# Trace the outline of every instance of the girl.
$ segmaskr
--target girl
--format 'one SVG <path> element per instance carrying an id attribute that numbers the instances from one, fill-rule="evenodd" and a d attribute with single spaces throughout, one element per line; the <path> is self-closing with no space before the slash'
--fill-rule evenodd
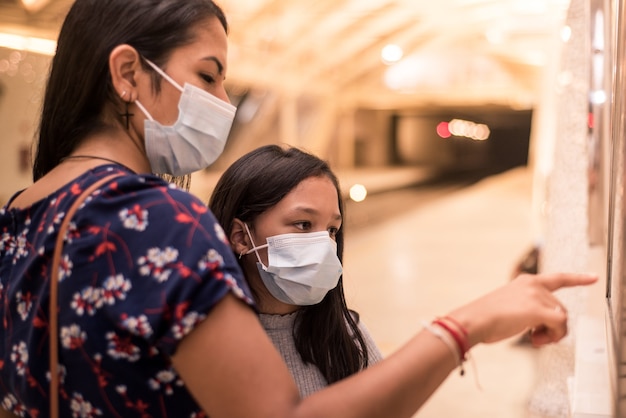
<path id="1" fill-rule="evenodd" d="M 294 148 L 282 149 L 274 144 L 256 149 L 237 160 L 221 176 L 212 194 L 209 206 L 219 222 L 225 229 L 233 251 L 240 256 L 239 262 L 259 308 L 261 323 L 286 362 L 303 397 L 352 374 L 380 360 L 382 356 L 357 314 L 346 307 L 341 274 L 341 264 L 343 248 L 343 203 L 337 179 L 325 162 L 314 156 Z M 277 259 L 281 256 L 299 259 L 299 263 L 282 262 L 279 266 L 269 266 L 268 251 Z M 289 240 L 289 245 L 278 248 L 263 248 L 268 241 Z M 281 269 L 281 275 L 267 273 L 268 267 Z"/>

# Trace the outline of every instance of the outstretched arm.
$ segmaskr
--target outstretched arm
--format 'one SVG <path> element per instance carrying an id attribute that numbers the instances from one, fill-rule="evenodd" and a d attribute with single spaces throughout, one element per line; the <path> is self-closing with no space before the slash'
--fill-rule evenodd
<path id="1" fill-rule="evenodd" d="M 214 308 L 203 322 L 182 341 L 173 359 L 173 363 L 186 385 L 207 413 L 213 417 L 355 417 L 411 417 L 457 365 L 457 360 L 443 342 L 428 331 L 420 332 L 398 351 L 379 363 L 308 397 L 300 401 L 296 386 L 281 358 L 269 340 L 252 310 L 232 296 L 228 296 Z M 551 292 L 562 287 L 591 284 L 596 280 L 594 276 L 557 274 L 536 276 L 526 275 L 452 312 L 451 315 L 467 329 L 471 346 L 481 342 L 495 342 L 515 335 L 526 329 L 535 329 L 532 340 L 538 345 L 558 341 L 566 334 L 567 313 Z"/>
<path id="2" fill-rule="evenodd" d="M 470 331 L 471 346 L 481 342 L 488 343 L 495 342 L 518 334 L 526 330 L 531 330 L 531 340 L 535 346 L 539 346 L 558 341 L 567 334 L 567 313 L 565 308 L 552 292 L 560 288 L 591 284 L 598 280 L 596 276 L 589 275 L 556 273 L 538 275 L 522 274 L 508 284 L 452 312 L 451 316 L 463 323 Z"/>

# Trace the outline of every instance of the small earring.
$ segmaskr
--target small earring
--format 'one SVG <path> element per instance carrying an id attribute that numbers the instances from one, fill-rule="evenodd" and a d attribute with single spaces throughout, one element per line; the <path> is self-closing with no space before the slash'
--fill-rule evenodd
<path id="1" fill-rule="evenodd" d="M 126 91 L 123 91 L 120 97 L 121 99 L 125 99 L 124 98 L 127 93 Z"/>
<path id="2" fill-rule="evenodd" d="M 240 260 L 243 256 L 244 254 L 245 256 L 245 250 L 243 250 L 239 253 L 239 257 L 238 257 Z"/>

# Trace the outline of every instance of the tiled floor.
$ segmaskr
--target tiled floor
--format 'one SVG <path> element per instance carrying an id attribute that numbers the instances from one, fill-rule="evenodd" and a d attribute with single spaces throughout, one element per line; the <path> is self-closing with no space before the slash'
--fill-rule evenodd
<path id="1" fill-rule="evenodd" d="M 486 179 L 466 188 L 412 205 L 409 198 L 397 203 L 409 205 L 388 218 L 369 223 L 366 219 L 353 226 L 348 224 L 344 262 L 346 289 L 349 305 L 359 312 L 384 353 L 391 353 L 419 329 L 422 321 L 441 314 L 508 281 L 515 264 L 532 244 L 530 222 L 531 194 L 531 176 L 527 169 L 520 168 Z M 470 365 L 464 378 L 454 372 L 416 416 L 422 418 L 468 417 L 531 418 L 526 406 L 535 380 L 536 349 L 515 344 L 517 338 L 496 344 L 476 346 L 472 351 L 476 369 Z M 360 216 L 358 209 L 353 208 L 353 214 Z M 481 389 L 477 388 L 476 379 L 480 382 Z"/>

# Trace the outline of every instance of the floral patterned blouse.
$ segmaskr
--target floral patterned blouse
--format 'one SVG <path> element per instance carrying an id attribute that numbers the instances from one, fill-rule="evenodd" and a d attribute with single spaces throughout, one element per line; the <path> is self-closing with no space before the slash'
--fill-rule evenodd
<path id="1" fill-rule="evenodd" d="M 112 173 L 122 174 L 93 193 L 75 214 L 69 226 L 62 255 L 59 279 L 59 309 L 60 417 L 201 417 L 205 416 L 168 361 L 181 339 L 209 314 L 212 307 L 230 292 L 253 306 L 252 298 L 223 232 L 212 214 L 200 200 L 155 176 L 135 174 L 121 166 L 112 164 L 96 167 L 30 207 L 22 209 L 0 208 L 0 302 L 3 324 L 0 333 L 0 403 L 3 408 L 23 417 L 45 417 L 49 415 L 49 348 L 48 327 L 49 273 L 57 232 L 64 215 L 80 192 L 97 180 Z"/>

